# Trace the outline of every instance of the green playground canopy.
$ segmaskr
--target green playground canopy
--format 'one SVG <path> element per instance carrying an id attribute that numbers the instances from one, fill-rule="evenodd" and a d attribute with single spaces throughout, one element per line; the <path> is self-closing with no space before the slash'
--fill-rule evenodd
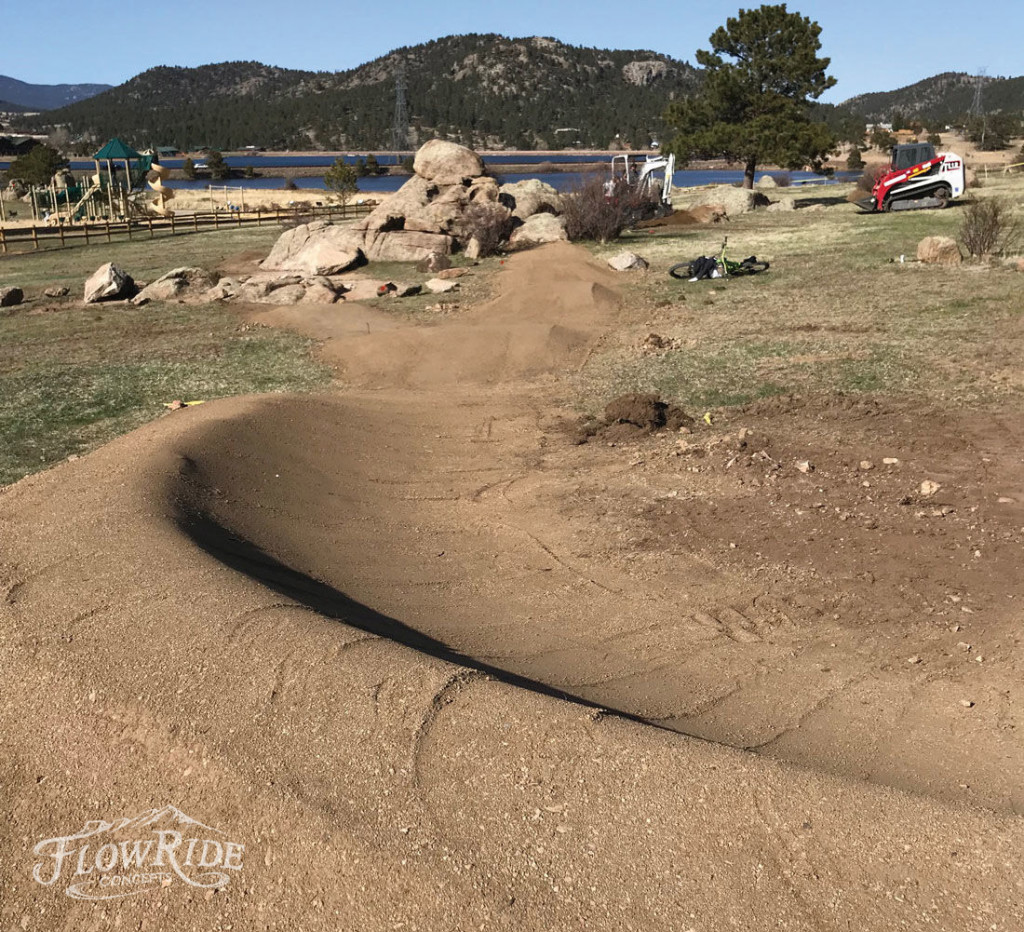
<path id="1" fill-rule="evenodd" d="M 123 159 L 141 159 L 142 155 L 117 137 L 116 137 L 108 141 L 93 157 L 94 160 Z"/>

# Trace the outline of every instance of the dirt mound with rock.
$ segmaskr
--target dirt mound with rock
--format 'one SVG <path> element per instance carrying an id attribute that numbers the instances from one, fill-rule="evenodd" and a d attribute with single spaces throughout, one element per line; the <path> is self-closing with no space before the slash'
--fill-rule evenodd
<path id="1" fill-rule="evenodd" d="M 680 407 L 664 401 L 655 393 L 628 393 L 614 399 L 607 404 L 600 418 L 586 417 L 582 419 L 576 430 L 577 443 L 585 443 L 592 438 L 598 438 L 607 442 L 632 441 L 661 430 L 676 431 L 692 428 L 696 421 Z"/>

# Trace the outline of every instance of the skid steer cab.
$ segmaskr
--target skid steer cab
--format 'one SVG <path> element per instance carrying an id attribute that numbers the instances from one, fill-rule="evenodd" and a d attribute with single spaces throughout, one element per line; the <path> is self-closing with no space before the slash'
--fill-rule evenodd
<path id="1" fill-rule="evenodd" d="M 919 143 L 892 146 L 888 169 L 875 184 L 870 197 L 856 202 L 858 207 L 867 212 L 937 208 L 944 208 L 950 200 L 961 196 L 965 189 L 965 173 L 963 159 L 958 155 L 951 153 L 936 153 L 932 144 Z"/>

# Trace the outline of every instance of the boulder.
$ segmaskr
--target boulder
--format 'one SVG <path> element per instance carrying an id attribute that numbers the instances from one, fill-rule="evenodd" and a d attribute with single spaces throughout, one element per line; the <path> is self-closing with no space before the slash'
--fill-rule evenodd
<path id="1" fill-rule="evenodd" d="M 917 247 L 917 259 L 923 263 L 947 265 L 957 265 L 961 263 L 962 256 L 955 240 L 945 236 L 929 236 L 920 241 Z"/>
<path id="2" fill-rule="evenodd" d="M 687 212 L 694 221 L 698 223 L 716 223 L 727 219 L 727 217 L 725 205 L 718 203 L 713 204 L 699 205 L 692 208 Z"/>
<path id="3" fill-rule="evenodd" d="M 469 268 L 459 267 L 453 267 L 440 270 L 435 277 L 442 280 L 453 280 L 461 277 L 469 272 Z"/>
<path id="4" fill-rule="evenodd" d="M 522 249 L 553 242 L 564 241 L 568 240 L 564 219 L 547 213 L 538 213 L 527 219 L 523 225 L 514 230 L 509 240 L 510 247 L 514 249 Z"/>
<path id="5" fill-rule="evenodd" d="M 306 288 L 301 284 L 292 284 L 273 289 L 262 298 L 260 303 L 264 303 L 278 305 L 289 305 L 298 303 L 304 300 L 306 293 Z"/>
<path id="6" fill-rule="evenodd" d="M 308 275 L 326 275 L 337 274 L 355 267 L 363 262 L 361 247 L 362 237 L 349 228 L 322 221 L 316 221 L 287 231 L 280 236 L 268 256 L 261 264 L 261 269 L 272 270 L 294 271 Z"/>
<path id="7" fill-rule="evenodd" d="M 43 290 L 44 297 L 53 298 L 58 298 L 68 296 L 70 289 L 66 286 L 50 286 Z"/>
<path id="8" fill-rule="evenodd" d="M 218 276 L 204 269 L 195 267 L 180 267 L 167 273 L 145 287 L 132 299 L 134 304 L 142 304 L 152 301 L 185 300 L 190 299 L 196 301 L 205 300 L 205 294 L 218 282 Z"/>
<path id="9" fill-rule="evenodd" d="M 634 253 L 628 251 L 624 251 L 612 257 L 608 261 L 609 267 L 616 271 L 639 270 L 644 270 L 649 267 L 649 263 L 645 259 Z"/>
<path id="10" fill-rule="evenodd" d="M 367 259 L 374 261 L 391 261 L 418 262 L 432 253 L 448 255 L 453 251 L 453 237 L 447 234 L 400 230 L 383 232 L 366 231 L 363 249 Z"/>
<path id="11" fill-rule="evenodd" d="M 791 197 L 784 197 L 777 201 L 772 203 L 767 207 L 767 211 L 772 212 L 778 212 L 792 210 L 796 210 L 795 199 Z"/>
<path id="12" fill-rule="evenodd" d="M 84 303 L 94 303 L 98 301 L 132 297 L 135 291 L 135 286 L 131 277 L 113 263 L 106 263 L 97 269 L 86 282 L 84 288 Z"/>
<path id="13" fill-rule="evenodd" d="M 527 179 L 514 183 L 503 184 L 498 190 L 500 202 L 510 209 L 514 218 L 524 221 L 535 214 L 542 212 L 557 214 L 561 212 L 561 197 L 555 188 L 537 179 Z"/>
<path id="14" fill-rule="evenodd" d="M 236 280 L 232 278 L 222 278 L 203 295 L 203 300 L 207 302 L 222 300 L 226 300 L 234 297 L 238 294 L 241 284 Z"/>
<path id="15" fill-rule="evenodd" d="M 24 294 L 22 288 L 11 286 L 9 287 L 0 287 L 0 307 L 11 307 L 21 304 L 24 299 Z"/>
<path id="16" fill-rule="evenodd" d="M 766 174 L 761 177 L 760 179 L 755 182 L 755 186 L 760 189 L 773 189 L 778 187 L 778 184 L 776 180 L 773 176 Z"/>
<path id="17" fill-rule="evenodd" d="M 434 273 L 448 269 L 452 267 L 451 259 L 446 255 L 438 253 L 432 253 L 417 263 L 417 271 L 424 273 Z"/>
<path id="18" fill-rule="evenodd" d="M 748 189 L 735 187 L 730 185 L 713 185 L 699 189 L 690 202 L 693 205 L 722 205 L 727 216 L 732 216 L 752 211 L 755 207 L 768 205 L 770 201 L 764 194 Z"/>
<path id="19" fill-rule="evenodd" d="M 305 292 L 301 299 L 302 303 L 331 304 L 335 303 L 339 299 L 339 294 L 329 282 L 323 283 L 327 280 L 315 280 L 305 284 Z M 272 293 L 276 295 L 276 291 Z"/>
<path id="20" fill-rule="evenodd" d="M 442 185 L 459 184 L 465 180 L 480 177 L 484 172 L 482 160 L 478 154 L 468 147 L 437 139 L 426 142 L 417 152 L 414 161 L 414 173 L 427 181 Z"/>

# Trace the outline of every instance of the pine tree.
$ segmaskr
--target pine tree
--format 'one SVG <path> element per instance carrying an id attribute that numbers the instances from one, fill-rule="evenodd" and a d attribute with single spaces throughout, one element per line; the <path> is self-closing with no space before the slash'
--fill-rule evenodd
<path id="1" fill-rule="evenodd" d="M 665 121 L 678 132 L 669 145 L 683 164 L 693 157 L 712 158 L 717 157 L 744 162 L 744 186 L 751 189 L 758 163 L 771 162 L 790 169 L 819 164 L 835 146 L 834 136 L 825 124 L 810 121 L 811 102 L 836 82 L 825 73 L 830 59 L 818 57 L 820 26 L 797 13 L 789 13 L 783 4 L 742 11 L 710 36 L 711 51 L 698 50 L 696 58 L 704 68 L 704 85 L 696 96 L 673 103 L 666 112 Z"/>

